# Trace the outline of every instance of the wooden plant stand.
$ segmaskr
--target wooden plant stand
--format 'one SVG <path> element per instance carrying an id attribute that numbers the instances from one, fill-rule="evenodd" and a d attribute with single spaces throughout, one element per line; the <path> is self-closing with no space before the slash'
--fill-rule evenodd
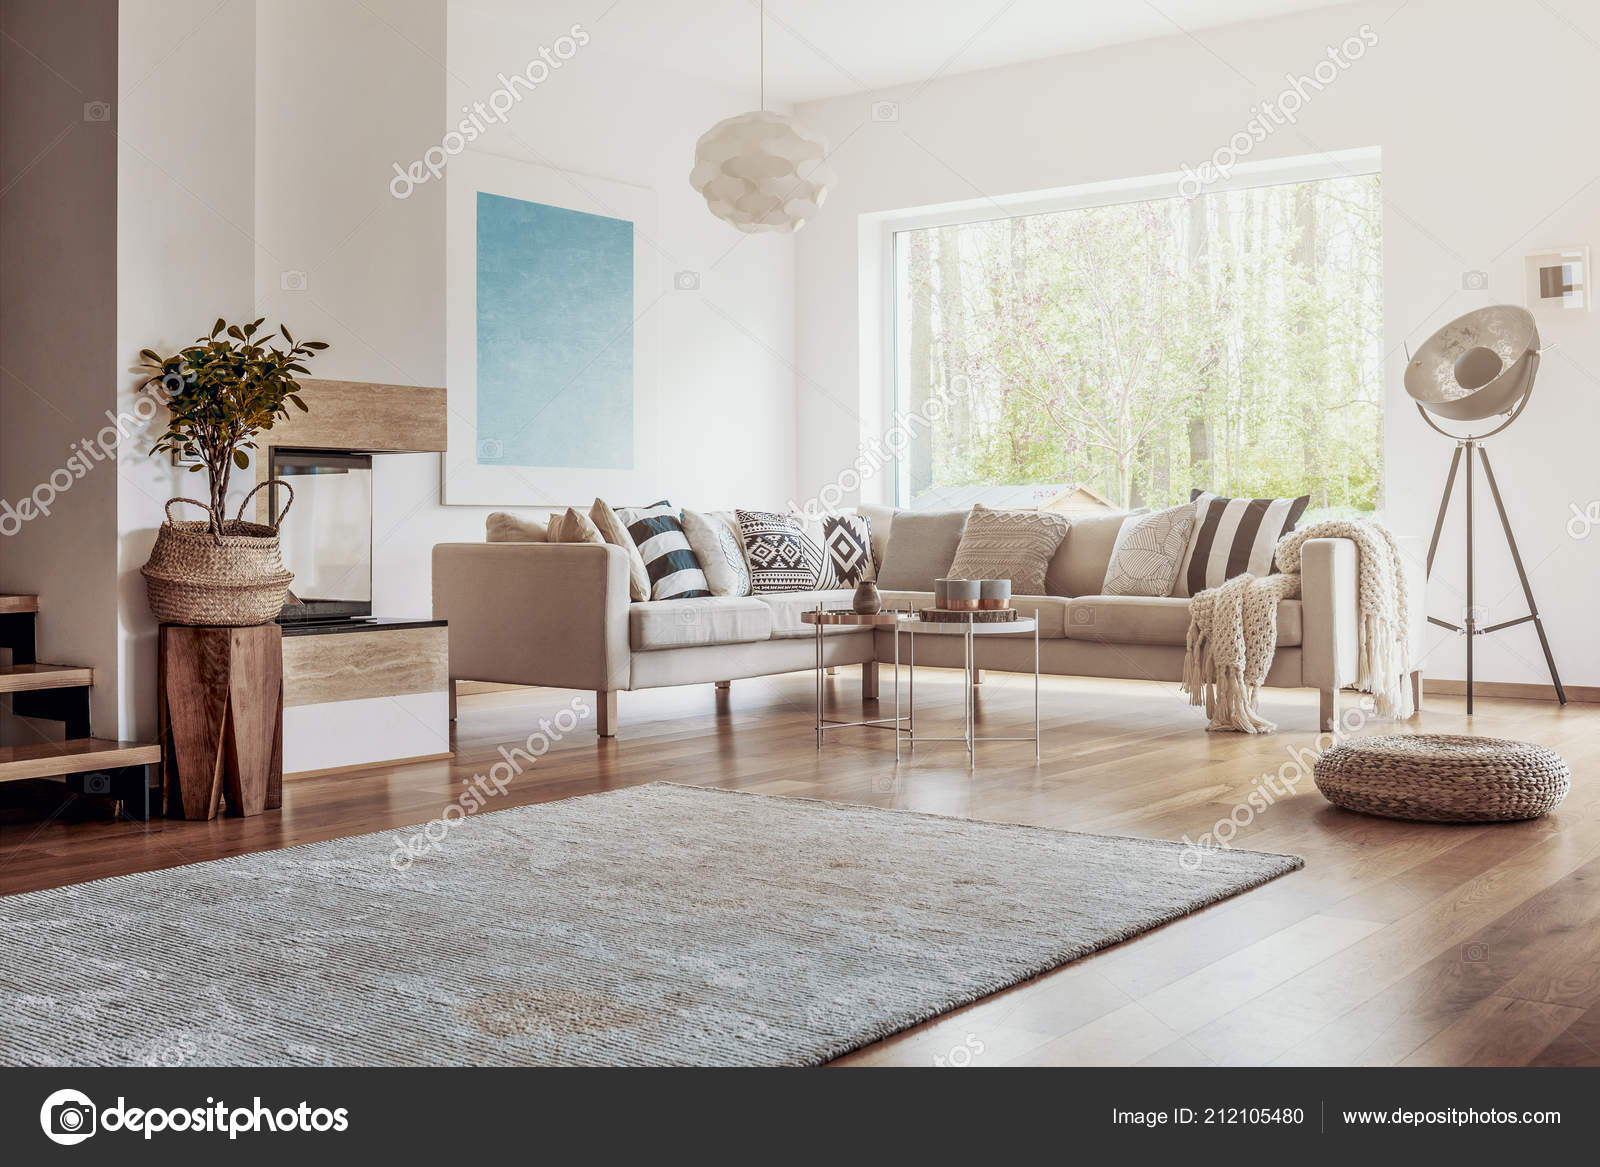
<path id="1" fill-rule="evenodd" d="M 163 782 L 168 817 L 211 819 L 225 803 L 229 815 L 253 816 L 282 805 L 282 631 L 276 623 L 240 628 L 162 624 L 160 630 L 159 671 L 159 720 L 163 746 Z"/>

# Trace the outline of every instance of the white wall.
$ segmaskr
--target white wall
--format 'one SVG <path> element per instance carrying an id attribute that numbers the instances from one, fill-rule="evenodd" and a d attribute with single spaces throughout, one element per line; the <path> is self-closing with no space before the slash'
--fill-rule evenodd
<path id="1" fill-rule="evenodd" d="M 291 317 L 297 335 L 317 336 L 333 345 L 314 364 L 317 376 L 430 385 L 444 384 L 443 182 L 422 183 L 403 201 L 388 193 L 394 164 L 414 161 L 460 118 L 459 108 L 500 88 L 497 74 L 518 72 L 575 24 L 583 24 L 591 40 L 476 144 L 487 152 L 655 189 L 664 297 L 653 306 L 661 339 L 658 378 L 672 498 L 686 505 L 771 505 L 785 500 L 794 477 L 793 240 L 745 237 L 711 217 L 686 181 L 695 139 L 711 124 L 750 105 L 751 97 L 607 56 L 606 37 L 605 5 L 557 0 L 529 5 L 520 20 L 450 5 L 424 0 L 397 0 L 378 7 L 310 0 L 278 0 L 260 7 L 257 94 L 257 294 L 260 311 Z M 376 462 L 374 609 L 398 617 L 431 613 L 430 550 L 438 542 L 481 539 L 488 509 L 440 506 L 438 455 L 397 455 Z M 681 269 L 700 272 L 699 293 L 673 292 L 673 274 Z M 304 271 L 305 291 L 284 291 L 282 271 Z M 591 498 L 552 499 L 587 508 Z"/>
<path id="2" fill-rule="evenodd" d="M 117 409 L 131 417 L 141 378 L 132 371 L 142 347 L 170 353 L 207 331 L 218 314 L 234 320 L 253 318 L 254 57 L 256 4 L 250 0 L 121 0 L 119 39 L 119 150 L 117 164 Z M 149 739 L 156 733 L 157 630 L 138 569 L 147 560 L 167 500 L 174 495 L 205 497 L 203 477 L 174 469 L 166 457 L 150 457 L 151 432 L 145 428 L 120 445 L 117 493 L 117 669 L 96 674 L 96 689 L 115 693 L 117 727 L 97 715 L 96 732 Z M 178 517 L 202 517 L 191 509 Z"/>
<path id="3" fill-rule="evenodd" d="M 926 86 L 806 104 L 796 112 L 834 140 L 838 182 L 822 214 L 797 237 L 798 478 L 794 487 L 806 498 L 851 463 L 860 439 L 860 401 L 879 395 L 875 364 L 862 372 L 858 342 L 859 223 L 861 214 L 1178 171 L 1212 156 L 1269 100 L 1367 23 L 1379 42 L 1304 107 L 1296 127 L 1281 127 L 1248 155 L 1252 160 L 1376 146 L 1382 150 L 1385 197 L 1386 497 L 1391 522 L 1406 533 L 1429 534 L 1452 447 L 1420 422 L 1401 388 L 1402 340 L 1415 346 L 1456 314 L 1493 302 L 1521 302 L 1522 255 L 1545 246 L 1600 242 L 1600 193 L 1586 112 L 1600 107 L 1600 73 L 1595 68 L 1600 16 L 1592 6 L 1563 6 L 1579 33 L 1543 6 L 1509 8 L 1491 0 L 1413 0 L 1408 5 L 1359 4 L 937 80 Z M 1583 541 L 1567 535 L 1570 508 L 1600 497 L 1592 450 L 1600 412 L 1600 316 L 1588 314 L 1544 327 L 1545 340 L 1561 346 L 1546 358 L 1533 404 L 1514 428 L 1492 446 L 1497 472 L 1567 683 L 1600 684 L 1600 626 L 1590 617 L 1600 565 L 1600 532 Z M 1521 596 L 1484 491 L 1479 492 L 1479 599 L 1490 623 L 1523 614 Z M 1479 642 L 1478 676 L 1520 682 L 1549 682 L 1532 630 L 1523 626 Z M 1442 544 L 1429 600 L 1433 614 L 1460 621 L 1463 544 L 1458 523 Z M 1434 628 L 1426 668 L 1436 676 L 1462 676 L 1460 641 Z M 872 101 L 898 100 L 898 121 L 871 120 Z M 1488 293 L 1462 290 L 1469 269 L 1489 272 Z"/>

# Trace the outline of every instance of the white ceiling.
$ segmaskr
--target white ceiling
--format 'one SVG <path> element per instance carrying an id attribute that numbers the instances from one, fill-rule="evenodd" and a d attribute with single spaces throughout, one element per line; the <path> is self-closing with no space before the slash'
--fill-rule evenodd
<path id="1" fill-rule="evenodd" d="M 767 95 L 769 102 L 790 103 L 923 82 L 932 77 L 1045 58 L 1116 44 L 1194 32 L 1236 22 L 1331 6 L 1329 0 L 766 0 Z M 466 7 L 507 15 L 532 28 L 577 19 L 607 51 L 699 78 L 756 92 L 758 4 L 751 0 L 458 0 Z"/>

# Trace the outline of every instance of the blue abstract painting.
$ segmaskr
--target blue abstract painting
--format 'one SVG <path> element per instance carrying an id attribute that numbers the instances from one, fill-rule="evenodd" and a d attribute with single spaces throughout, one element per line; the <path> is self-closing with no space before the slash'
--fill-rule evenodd
<path id="1" fill-rule="evenodd" d="M 477 195 L 476 310 L 478 464 L 507 466 L 633 469 L 634 460 L 634 251 L 632 222 L 479 191 Z"/>

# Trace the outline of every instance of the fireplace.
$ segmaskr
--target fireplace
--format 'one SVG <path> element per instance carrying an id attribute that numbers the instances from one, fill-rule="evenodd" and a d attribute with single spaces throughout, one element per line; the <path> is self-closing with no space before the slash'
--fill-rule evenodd
<path id="1" fill-rule="evenodd" d="M 342 621 L 372 616 L 372 553 L 373 485 L 372 455 L 358 452 L 273 446 L 269 453 L 270 476 L 287 481 L 294 493 L 292 505 L 285 491 L 270 488 L 272 521 L 289 505 L 289 519 L 280 534 L 284 565 L 295 574 L 289 599 L 279 617 L 279 622 Z"/>

